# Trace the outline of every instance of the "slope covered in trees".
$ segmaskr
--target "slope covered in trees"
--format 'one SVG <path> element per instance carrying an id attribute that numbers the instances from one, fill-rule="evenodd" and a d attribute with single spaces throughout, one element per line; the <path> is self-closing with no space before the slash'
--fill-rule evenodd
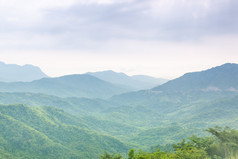
<path id="1" fill-rule="evenodd" d="M 159 148 L 155 151 L 149 152 L 144 152 L 140 150 L 136 152 L 132 149 L 128 152 L 128 157 L 123 157 L 129 159 L 236 159 L 238 156 L 238 132 L 237 130 L 226 127 L 223 129 L 220 127 L 213 127 L 215 128 L 210 128 L 205 131 L 209 132 L 212 136 L 206 137 L 201 137 L 193 136 L 189 137 L 187 142 L 184 138 L 181 142 L 172 145 L 173 150 L 161 151 Z M 115 153 L 111 154 L 106 151 L 101 157 L 101 159 L 124 159 L 120 153 Z"/>
<path id="2" fill-rule="evenodd" d="M 7 156 L 15 158 L 90 158 L 98 158 L 99 154 L 106 150 L 111 152 L 116 151 L 124 152 L 128 149 L 126 145 L 111 137 L 100 135 L 92 131 L 88 130 L 86 125 L 78 122 L 76 118 L 70 115 L 66 114 L 61 110 L 48 107 L 34 107 L 34 108 L 23 105 L 1 105 L 0 108 L 0 141 L 0 152 L 3 152 L 4 156 Z"/>
<path id="3" fill-rule="evenodd" d="M 211 93 L 206 92 L 201 94 L 156 94 L 153 98 L 149 98 L 148 101 L 140 102 L 140 105 L 125 102 L 122 106 L 116 101 L 110 101 L 97 99 L 75 98 L 61 98 L 42 94 L 22 93 L 0 93 L 0 103 L 7 104 L 22 103 L 36 107 L 37 106 L 51 106 L 59 108 L 73 115 L 77 116 L 77 121 L 84 124 L 90 131 L 96 131 L 101 134 L 106 134 L 114 137 L 124 142 L 137 147 L 141 146 L 146 149 L 149 149 L 151 145 L 153 146 L 155 140 L 161 144 L 167 144 L 177 142 L 182 138 L 188 137 L 192 134 L 200 135 L 203 134 L 201 130 L 216 125 L 228 125 L 237 128 L 237 108 L 238 102 L 236 94 L 232 94 L 226 95 L 218 93 Z"/>

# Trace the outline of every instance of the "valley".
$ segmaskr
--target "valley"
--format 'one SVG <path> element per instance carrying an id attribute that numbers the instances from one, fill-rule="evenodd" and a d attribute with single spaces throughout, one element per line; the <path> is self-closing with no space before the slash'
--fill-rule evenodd
<path id="1" fill-rule="evenodd" d="M 38 156 L 49 158 L 97 158 L 106 151 L 110 153 L 116 152 L 125 155 L 131 148 L 149 151 L 154 147 L 159 146 L 161 148 L 166 145 L 171 145 L 193 135 L 203 137 L 209 134 L 202 130 L 217 126 L 228 126 L 238 130 L 238 93 L 235 88 L 238 88 L 236 76 L 232 76 L 238 69 L 237 64 L 226 64 L 206 71 L 187 74 L 177 79 L 168 82 L 160 86 L 150 89 L 124 93 L 118 92 L 118 88 L 125 91 L 119 87 L 96 78 L 90 75 L 79 75 L 65 76 L 57 78 L 44 78 L 36 81 L 28 82 L 6 83 L 2 82 L 0 86 L 1 90 L 0 95 L 1 134 L 0 138 L 1 142 L 0 150 L 5 157 L 12 158 L 28 157 L 35 158 Z M 211 87 L 217 89 L 206 89 Z M 228 73 L 232 71 L 232 75 Z"/>

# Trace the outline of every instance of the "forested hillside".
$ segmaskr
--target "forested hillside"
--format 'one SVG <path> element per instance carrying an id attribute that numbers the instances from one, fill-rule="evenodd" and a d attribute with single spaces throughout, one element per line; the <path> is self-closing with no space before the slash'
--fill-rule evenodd
<path id="1" fill-rule="evenodd" d="M 149 152 L 145 152 L 140 150 L 136 152 L 132 149 L 128 152 L 128 157 L 123 157 L 129 159 L 236 159 L 238 156 L 238 131 L 227 127 L 223 129 L 220 127 L 213 127 L 215 128 L 210 128 L 205 131 L 209 132 L 212 136 L 206 137 L 200 137 L 194 136 L 188 137 L 188 142 L 184 139 L 180 142 L 176 144 L 170 146 L 165 146 L 165 151 L 161 151 L 158 146 L 156 151 Z M 123 159 L 120 153 L 115 153 L 111 154 L 106 151 L 101 157 L 101 159 Z"/>
<path id="2" fill-rule="evenodd" d="M 1 141 L 0 148 L 5 157 L 14 158 L 78 158 L 98 158 L 99 154 L 104 152 L 106 150 L 110 152 L 118 151 L 120 152 L 124 152 L 128 150 L 127 146 L 121 142 L 111 137 L 102 135 L 92 131 L 89 131 L 84 123 L 80 123 L 75 117 L 65 113 L 61 110 L 49 107 L 34 107 L 34 108 L 23 105 L 0 105 L 0 133 L 1 131 L 0 138 Z"/>
<path id="3" fill-rule="evenodd" d="M 178 90 L 165 90 L 170 82 L 156 88 L 149 90 L 144 90 L 115 95 L 108 99 L 77 97 L 78 93 L 85 90 L 92 97 L 99 93 L 101 97 L 105 95 L 101 91 L 105 93 L 105 88 L 117 88 L 112 85 L 89 75 L 73 75 L 57 78 L 48 78 L 28 83 L 2 83 L 2 87 L 6 89 L 11 87 L 15 89 L 22 84 L 21 89 L 38 89 L 46 93 L 14 92 L 9 91 L 0 93 L 0 104 L 5 104 L 0 106 L 1 120 L 1 134 L 0 139 L 2 144 L 0 148 L 2 156 L 12 158 L 28 157 L 29 158 L 69 158 L 99 158 L 99 154 L 103 154 L 104 150 L 109 152 L 104 154 L 109 156 L 114 152 L 120 153 L 124 158 L 129 149 L 133 148 L 137 150 L 141 149 L 147 153 L 137 152 L 137 157 L 141 155 L 150 156 L 161 154 L 165 154 L 174 156 L 178 155 L 176 150 L 172 145 L 179 142 L 183 139 L 195 134 L 199 139 L 209 135 L 209 132 L 203 130 L 216 126 L 226 127 L 227 125 L 233 129 L 238 129 L 238 99 L 238 94 L 235 90 L 236 83 L 229 83 L 229 87 L 234 89 L 207 90 L 203 90 L 204 86 L 200 87 L 196 90 L 182 91 L 179 89 L 181 83 L 178 84 Z M 195 74 L 199 74 L 201 80 L 206 79 L 210 72 L 214 73 L 214 69 L 217 70 L 216 74 L 224 74 L 222 67 L 234 70 L 237 66 L 233 64 L 227 64 L 220 67 L 198 73 L 191 73 L 191 77 Z M 209 157 L 208 152 L 197 147 L 191 147 L 197 152 Z M 210 83 L 216 83 L 211 80 L 219 81 L 217 77 L 209 80 L 208 84 L 203 84 L 210 87 Z M 104 83 L 103 89 L 93 92 L 101 87 L 96 84 Z M 189 81 L 187 88 L 191 84 L 197 84 L 197 81 Z M 48 90 L 55 91 L 55 95 L 47 94 Z M 88 87 L 93 80 L 96 80 L 95 85 Z M 172 152 L 169 154 L 161 152 L 167 150 Z M 159 147 L 161 151 L 151 152 Z M 163 90 L 156 90 L 161 87 L 165 88 Z M 217 83 L 216 87 L 222 88 Z M 108 95 L 116 93 L 108 92 Z M 226 66 L 235 66 L 230 68 Z M 176 82 L 176 79 L 170 83 Z M 179 149 L 184 153 L 183 149 Z"/>

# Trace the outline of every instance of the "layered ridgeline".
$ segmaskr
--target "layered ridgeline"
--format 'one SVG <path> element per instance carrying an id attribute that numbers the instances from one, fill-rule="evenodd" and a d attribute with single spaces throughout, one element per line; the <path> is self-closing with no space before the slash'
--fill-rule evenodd
<path id="1" fill-rule="evenodd" d="M 148 89 L 159 85 L 163 83 L 168 80 L 163 79 L 153 78 L 154 77 L 140 75 L 136 76 L 128 76 L 123 73 L 118 73 L 111 71 L 98 72 L 85 74 L 80 74 L 70 75 L 54 78 L 49 78 L 37 67 L 30 65 L 18 66 L 20 65 L 8 64 L 0 63 L 0 92 L 24 92 L 41 93 L 63 97 L 76 97 L 99 98 L 106 98 L 110 97 L 114 95 L 136 90 L 143 89 Z"/>
<path id="2" fill-rule="evenodd" d="M 42 78 L 44 79 L 37 80 L 30 82 L 16 82 L 8 83 L 0 82 L 0 91 L 3 92 L 26 92 L 41 93 L 58 96 L 61 97 L 78 97 L 101 98 L 105 98 L 110 97 L 113 95 L 122 93 L 128 91 L 128 89 L 117 86 L 105 81 L 99 79 L 93 76 L 85 74 L 79 74 L 77 75 L 70 75 L 54 78 Z"/>
<path id="3" fill-rule="evenodd" d="M 191 78 L 185 82 L 178 82 L 176 80 L 183 81 L 184 76 L 153 89 L 117 95 L 109 99 L 94 99 L 70 97 L 65 98 L 43 94 L 27 93 L 0 93 L 0 103 L 4 104 L 23 103 L 34 107 L 32 109 L 47 109 L 36 106 L 47 106 L 59 108 L 72 115 L 77 116 L 70 119 L 75 125 L 92 133 L 96 131 L 98 134 L 110 136 L 124 143 L 132 148 L 138 148 L 148 149 L 152 146 L 168 144 L 173 144 L 193 134 L 198 135 L 204 135 L 203 129 L 217 125 L 222 126 L 226 125 L 234 128 L 238 128 L 238 119 L 237 115 L 238 111 L 238 94 L 236 91 L 237 87 L 236 83 L 230 80 L 238 81 L 236 76 L 237 64 L 226 64 L 221 66 L 200 72 L 190 73 Z M 173 87 L 177 89 L 169 89 L 170 83 L 177 83 Z M 118 144 L 110 145 L 112 149 L 116 150 Z M 50 85 L 54 86 L 55 80 L 54 79 Z M 196 87 L 192 85 L 199 85 L 200 82 L 202 85 Z M 184 91 L 180 87 L 189 89 Z M 2 147 L 1 151 L 7 154 Z M 6 137 L 2 137 L 2 140 L 6 140 Z M 25 113 L 19 112 L 20 116 Z M 72 137 L 77 134 L 72 133 Z M 47 115 L 48 118 L 53 115 Z M 197 74 L 201 75 L 198 78 Z M 29 121 L 32 119 L 29 116 Z M 59 92 L 63 91 L 58 89 Z"/>
<path id="4" fill-rule="evenodd" d="M 85 124 L 89 130 L 96 131 L 101 134 L 105 134 L 123 139 L 128 138 L 130 135 L 140 131 L 140 128 L 132 125 L 127 122 L 124 123 L 119 120 L 111 121 L 111 119 L 104 116 L 108 112 L 114 107 L 119 107 L 113 103 L 100 99 L 75 98 L 62 98 L 43 94 L 25 93 L 0 93 L 0 104 L 4 104 L 6 105 L 18 103 L 23 103 L 29 105 L 33 107 L 42 106 L 48 106 L 53 107 L 64 110 L 66 112 L 76 116 L 78 121 Z M 126 141 L 128 140 L 123 140 Z"/>
<path id="5" fill-rule="evenodd" d="M 176 79 L 170 81 L 165 84 L 152 89 L 154 91 L 164 91 L 169 92 L 167 91 L 173 92 L 175 91 L 180 92 L 201 91 L 225 91 L 238 92 L 238 64 L 226 63 L 228 64 L 226 64 L 203 71 L 199 72 L 188 73 L 183 76 Z"/>
<path id="6" fill-rule="evenodd" d="M 117 104 L 107 101 L 97 99 L 73 98 L 62 98 L 40 94 L 20 93 L 0 93 L 0 102 L 5 104 L 14 103 L 25 103 L 30 104 L 34 107 L 38 105 L 43 106 L 53 106 L 64 110 L 67 112 L 77 116 L 77 121 L 84 124 L 90 131 L 96 131 L 101 134 L 106 134 L 114 137 L 126 143 L 130 143 L 131 147 L 135 147 L 148 149 L 152 146 L 179 142 L 183 138 L 190 136 L 192 134 L 201 135 L 202 130 L 209 127 L 217 125 L 228 125 L 232 127 L 237 127 L 238 119 L 237 115 L 238 111 L 237 107 L 238 103 L 238 94 L 232 94 L 225 96 L 221 94 L 213 94 L 208 93 L 202 94 L 193 94 L 187 95 L 171 94 L 157 95 L 147 101 L 141 102 L 141 104 L 132 103 L 123 105 Z"/>
<path id="7" fill-rule="evenodd" d="M 22 66 L 14 64 L 6 64 L 2 62 L 0 62 L 0 81 L 5 82 L 16 82 L 20 81 L 25 82 L 29 82 L 35 80 L 37 80 L 42 78 L 49 77 L 44 73 L 42 72 L 40 68 L 32 65 L 24 65 Z"/>
<path id="8" fill-rule="evenodd" d="M 169 102 L 176 103 L 182 100 L 184 101 L 191 100 L 196 100 L 201 98 L 209 100 L 214 100 L 218 95 L 222 96 L 226 95 L 228 96 L 238 93 L 238 64 L 232 64 L 228 63 L 221 66 L 215 67 L 204 71 L 198 72 L 188 73 L 176 79 L 169 81 L 164 84 L 149 90 L 140 91 L 136 92 L 131 92 L 112 97 L 112 101 L 116 102 L 127 103 L 127 104 L 132 103 L 136 103 L 138 104 L 147 103 L 150 101 L 151 105 L 155 99 L 157 103 L 166 102 L 171 103 Z M 172 97 L 177 98 L 176 100 Z"/>
<path id="9" fill-rule="evenodd" d="M 127 146 L 119 141 L 111 137 L 98 134 L 92 131 L 89 131 L 84 123 L 80 123 L 77 118 L 65 113 L 61 110 L 50 107 L 34 107 L 34 108 L 23 105 L 0 105 L 0 141 L 0 157 L 3 158 L 47 158 L 51 159 L 56 158 L 62 159 L 69 158 L 77 158 L 79 159 L 84 158 L 86 159 L 99 158 L 99 154 L 102 154 L 105 150 L 111 152 L 117 151 L 122 153 L 128 150 Z"/>
<path id="10" fill-rule="evenodd" d="M 89 74 L 105 81 L 122 86 L 122 87 L 129 88 L 134 91 L 135 90 L 150 89 L 154 87 L 162 84 L 168 81 L 167 79 L 158 78 L 150 77 L 152 76 L 139 75 L 129 76 L 124 73 L 119 73 L 109 70 L 107 71 L 95 72 L 91 72 L 87 73 Z"/>
<path id="11" fill-rule="evenodd" d="M 153 111 L 153 109 L 147 108 L 143 106 L 132 105 L 124 106 L 107 101 L 99 99 L 73 98 L 60 98 L 55 96 L 51 96 L 42 94 L 24 93 L 0 93 L 0 104 L 23 103 L 34 107 L 41 106 L 47 106 L 59 108 L 77 117 L 77 122 L 80 123 L 89 130 L 98 132 L 99 134 L 103 134 L 111 136 L 120 140 L 125 143 L 131 147 L 135 147 L 148 149 L 152 146 L 159 144 L 175 143 L 181 140 L 181 138 L 189 136 L 193 133 L 198 134 L 198 129 L 193 129 L 185 128 L 183 125 L 166 121 L 164 117 L 161 112 L 157 111 Z"/>
<path id="12" fill-rule="evenodd" d="M 140 121 L 138 116 L 135 122 L 138 126 L 142 126 L 146 121 L 151 127 L 156 127 L 160 125 L 167 126 L 165 125 L 176 123 L 183 127 L 186 127 L 191 129 L 198 128 L 206 128 L 218 125 L 222 126 L 227 125 L 238 129 L 238 119 L 237 115 L 238 111 L 238 94 L 236 89 L 238 88 L 238 64 L 225 64 L 208 70 L 186 74 L 179 78 L 168 82 L 158 87 L 148 90 L 128 93 L 112 97 L 109 101 L 118 104 L 125 105 L 116 108 L 112 108 L 111 111 L 125 117 L 119 119 L 124 122 L 129 118 L 131 123 L 135 119 L 134 115 L 127 115 L 127 119 L 125 118 L 128 108 L 133 109 L 129 112 L 136 112 L 142 108 L 147 110 L 142 119 Z M 154 142 L 159 138 L 155 135 L 157 130 L 153 128 L 151 131 L 146 131 L 147 136 L 154 136 Z M 107 116 L 116 120 L 115 115 L 108 114 Z"/>

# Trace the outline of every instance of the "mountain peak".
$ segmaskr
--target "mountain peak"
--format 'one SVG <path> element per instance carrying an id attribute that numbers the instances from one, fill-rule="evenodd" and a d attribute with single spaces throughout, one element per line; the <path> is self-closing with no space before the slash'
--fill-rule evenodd
<path id="1" fill-rule="evenodd" d="M 163 85 L 153 88 L 153 90 L 162 91 L 202 91 L 206 90 L 211 91 L 220 90 L 222 91 L 234 89 L 238 89 L 238 64 L 232 63 L 227 63 L 220 66 L 214 67 L 210 69 L 198 72 L 195 72 L 187 73 L 181 77 L 175 79 L 168 82 Z M 208 89 L 210 88 L 217 88 L 215 89 Z"/>
<path id="2" fill-rule="evenodd" d="M 236 66 L 234 65 L 238 66 L 238 64 L 234 63 L 226 63 L 220 66 Z M 218 67 L 219 67 L 219 66 L 218 65 Z"/>
<path id="3" fill-rule="evenodd" d="M 233 69 L 238 68 L 238 64 L 234 63 L 225 63 L 225 64 L 218 66 L 214 67 L 208 70 L 219 69 Z"/>
<path id="4" fill-rule="evenodd" d="M 3 62 L 0 61 L 0 81 L 7 82 L 19 82 L 17 81 L 27 82 L 39 79 L 46 77 L 49 77 L 44 73 L 43 73 L 39 67 L 28 64 L 22 66 L 15 64 L 7 64 Z"/>

